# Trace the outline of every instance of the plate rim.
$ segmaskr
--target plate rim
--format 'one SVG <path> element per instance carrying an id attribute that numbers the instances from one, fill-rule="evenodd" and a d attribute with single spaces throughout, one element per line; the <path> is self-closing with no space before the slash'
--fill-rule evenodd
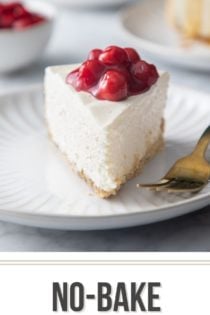
<path id="1" fill-rule="evenodd" d="M 156 209 L 149 209 L 149 208 L 145 211 L 137 212 L 139 211 L 133 211 L 129 213 L 112 214 L 104 215 L 90 215 L 86 216 L 78 215 L 68 215 L 63 213 L 59 214 L 42 212 L 33 212 L 25 210 L 24 211 L 20 210 L 21 211 L 13 210 L 14 209 L 7 210 L 0 208 L 0 212 L 4 212 L 10 214 L 33 216 L 42 216 L 48 218 L 46 217 L 61 218 L 76 219 L 89 220 L 91 219 L 96 220 L 100 218 L 106 219 L 123 217 L 140 215 L 146 213 L 150 214 L 153 213 L 158 213 L 168 209 L 173 209 L 178 207 L 179 208 L 187 204 L 187 205 L 191 205 L 193 203 L 210 199 L 210 192 L 202 196 L 197 197 L 193 199 L 185 199 L 184 201 L 180 201 L 171 205 L 167 205 L 160 207 Z"/>
<path id="2" fill-rule="evenodd" d="M 173 219 L 186 215 L 190 213 L 199 211 L 203 207 L 207 206 L 207 202 L 203 202 L 201 207 L 196 206 L 189 208 L 183 212 L 179 213 L 172 213 L 171 215 L 160 217 L 162 216 L 148 218 L 146 211 L 142 214 L 147 217 L 142 220 L 142 216 L 139 212 L 127 214 L 127 218 L 124 216 L 112 217 L 102 217 L 93 218 L 90 216 L 84 217 L 69 217 L 71 216 L 64 217 L 58 216 L 53 218 L 51 214 L 47 214 L 43 216 L 35 215 L 35 213 L 15 213 L 3 210 L 0 210 L 0 217 L 2 221 L 18 224 L 34 227 L 42 228 L 63 230 L 80 231 L 110 230 L 112 229 L 129 228 L 137 226 L 141 226 L 147 224 L 151 224 Z M 183 207 L 178 207 L 179 212 Z M 127 223 L 123 220 L 127 219 Z M 160 211 L 161 213 L 164 211 Z"/>
<path id="3" fill-rule="evenodd" d="M 120 10 L 119 15 L 120 23 L 122 31 L 126 34 L 127 37 L 132 37 L 138 45 L 143 44 L 143 49 L 150 49 L 151 53 L 159 55 L 166 55 L 170 52 L 171 55 L 181 58 L 182 57 L 187 57 L 189 56 L 189 52 L 182 49 L 183 48 L 176 47 L 172 47 L 165 45 L 159 44 L 149 40 L 143 38 L 135 34 L 131 31 L 130 31 L 126 25 L 126 21 L 129 17 L 130 14 L 134 11 L 140 8 L 146 0 L 142 0 L 142 2 L 138 2 L 128 6 Z M 210 54 L 206 52 L 202 51 L 203 52 L 197 52 L 197 51 L 192 53 L 194 58 L 203 57 L 208 57 L 210 60 Z M 159 1 L 163 2 L 163 0 L 157 0 L 155 1 Z M 147 48 L 144 47 L 147 46 Z M 152 48 L 153 51 L 151 51 Z"/>
<path id="4" fill-rule="evenodd" d="M 207 192 L 202 195 L 198 195 L 192 198 L 182 200 L 170 205 L 164 205 L 155 209 L 153 208 L 149 208 L 145 211 L 137 212 L 139 211 L 133 211 L 129 213 L 112 214 L 92 215 L 91 214 L 87 216 L 79 215 L 63 214 L 65 213 L 58 214 L 46 212 L 32 212 L 28 210 L 18 210 L 13 209 L 7 210 L 0 208 L 0 213 L 3 212 L 9 215 L 26 215 L 32 217 L 58 218 L 56 219 L 60 218 L 64 219 L 64 218 L 87 221 L 91 220 L 106 219 L 123 217 L 123 218 L 127 217 L 131 217 L 147 213 L 150 214 L 156 213 L 157 214 L 163 212 L 168 209 L 170 209 L 173 211 L 174 208 L 179 208 L 186 205 L 191 205 L 196 202 L 203 201 L 203 202 L 207 201 L 210 197 L 210 192 Z M 23 88 L 23 86 L 13 90 L 4 92 L 5 93 L 0 94 L 0 103 L 2 98 L 9 97 L 14 97 L 15 95 L 19 95 L 23 93 L 43 92 L 44 94 L 43 87 L 43 83 L 34 83 L 36 84 L 31 84 Z M 188 87 L 175 84 L 170 84 L 170 89 L 180 89 L 189 93 L 193 93 L 200 97 L 204 97 L 210 100 L 210 93 L 205 92 L 203 91 L 199 91 L 195 89 Z"/>

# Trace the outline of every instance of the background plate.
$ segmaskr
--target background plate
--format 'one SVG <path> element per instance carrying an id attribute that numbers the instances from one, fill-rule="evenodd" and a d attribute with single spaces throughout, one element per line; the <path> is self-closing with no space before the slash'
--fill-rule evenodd
<path id="1" fill-rule="evenodd" d="M 206 45 L 199 42 L 193 42 L 190 44 L 183 46 L 183 41 L 178 33 L 167 23 L 165 13 L 165 0 L 142 0 L 139 4 L 129 7 L 122 12 L 121 19 L 122 26 L 127 40 L 130 42 L 130 46 L 138 47 L 165 61 L 193 69 L 210 70 L 210 45 Z"/>
<path id="2" fill-rule="evenodd" d="M 60 6 L 62 5 L 63 6 L 71 8 L 81 8 L 79 9 L 86 8 L 101 8 L 117 6 L 123 4 L 127 2 L 129 0 L 50 0 L 52 3 L 52 1 L 56 4 Z"/>
<path id="3" fill-rule="evenodd" d="M 42 87 L 38 86 L 28 90 L 0 97 L 0 219 L 35 226 L 64 229 L 103 229 L 124 227 L 154 222 L 178 216 L 200 208 L 208 204 L 209 200 L 210 187 L 206 187 L 201 193 L 190 198 L 136 189 L 136 183 L 141 182 L 155 180 L 162 176 L 176 159 L 185 154 L 189 153 L 204 129 L 209 124 L 210 110 L 210 97 L 200 93 L 176 87 L 170 88 L 168 104 L 166 111 L 166 145 L 164 150 L 152 161 L 146 166 L 142 175 L 130 181 L 122 189 L 116 197 L 109 200 L 103 200 L 95 196 L 87 185 L 70 170 L 68 165 L 48 139 L 47 132 L 44 122 L 44 109 L 42 91 Z"/>

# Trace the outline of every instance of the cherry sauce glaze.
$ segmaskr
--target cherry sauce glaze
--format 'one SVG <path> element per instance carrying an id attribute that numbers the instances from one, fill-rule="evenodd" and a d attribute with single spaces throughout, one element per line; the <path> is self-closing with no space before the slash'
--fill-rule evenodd
<path id="1" fill-rule="evenodd" d="M 73 86 L 76 91 L 85 91 L 90 93 L 99 100 L 120 101 L 125 99 L 130 96 L 139 94 L 149 90 L 152 85 L 156 82 L 159 76 L 157 69 L 153 64 L 150 64 L 143 60 L 141 58 L 135 49 L 131 48 L 122 48 L 115 46 L 110 46 L 103 50 L 99 49 L 94 49 L 89 53 L 88 58 L 81 66 L 67 75 L 66 79 L 66 83 Z"/>
<path id="2" fill-rule="evenodd" d="M 34 13 L 28 10 L 24 5 L 19 2 L 12 2 L 4 3 L 0 2 L 0 30 L 3 29 L 7 29 L 22 30 L 26 28 L 30 27 L 36 24 L 42 23 L 46 21 L 46 18 L 40 14 Z"/>

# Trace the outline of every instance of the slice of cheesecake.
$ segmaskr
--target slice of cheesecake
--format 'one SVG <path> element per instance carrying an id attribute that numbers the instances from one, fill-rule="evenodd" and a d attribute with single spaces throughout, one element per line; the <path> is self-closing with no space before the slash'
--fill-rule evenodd
<path id="1" fill-rule="evenodd" d="M 77 65 L 68 65 L 50 67 L 46 69 L 45 84 L 46 108 L 46 118 L 50 137 L 66 157 L 74 170 L 92 186 L 97 195 L 104 198 L 114 195 L 127 180 L 138 174 L 146 162 L 154 156 L 163 147 L 163 131 L 164 127 L 163 112 L 165 107 L 169 76 L 165 73 L 160 73 L 155 80 L 151 78 L 146 88 L 141 81 L 141 87 L 133 86 L 129 98 L 125 94 L 125 90 L 128 95 L 128 84 L 125 89 L 123 78 L 112 77 L 113 81 L 104 77 L 113 74 L 107 73 L 107 67 L 103 71 L 103 78 L 98 79 L 97 84 L 90 83 L 90 77 L 83 83 L 77 81 L 75 77 L 81 67 Z M 88 83 L 91 87 L 89 91 L 81 90 L 82 83 L 87 88 Z M 74 86 L 68 83 L 74 81 Z M 116 90 L 116 84 L 121 87 Z M 120 73 L 114 71 L 115 76 Z M 108 69 L 113 69 L 109 64 Z"/>
<path id="2" fill-rule="evenodd" d="M 171 22 L 175 25 L 177 29 L 183 33 L 183 35 L 189 38 L 200 39 L 207 41 L 210 41 L 210 0 L 167 0 L 168 9 L 167 13 Z"/>

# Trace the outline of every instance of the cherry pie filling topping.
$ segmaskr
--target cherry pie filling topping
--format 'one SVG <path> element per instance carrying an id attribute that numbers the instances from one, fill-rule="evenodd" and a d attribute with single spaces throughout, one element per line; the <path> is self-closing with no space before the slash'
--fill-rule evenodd
<path id="1" fill-rule="evenodd" d="M 9 29 L 22 30 L 26 28 L 30 27 L 36 24 L 42 23 L 46 21 L 46 18 L 40 14 L 34 13 L 28 10 L 24 5 L 19 2 L 10 2 L 8 3 L 0 3 L 0 30 L 3 29 Z"/>
<path id="2" fill-rule="evenodd" d="M 67 75 L 66 79 L 66 83 L 72 85 L 76 91 L 85 91 L 90 93 L 99 100 L 120 101 L 125 99 L 130 96 L 140 94 L 149 90 L 152 85 L 155 84 L 159 76 L 157 69 L 153 64 L 150 64 L 143 60 L 141 58 L 135 49 L 131 48 L 122 48 L 115 46 L 110 46 L 103 50 L 99 49 L 94 49 L 90 52 L 87 60 L 78 68 Z"/>

